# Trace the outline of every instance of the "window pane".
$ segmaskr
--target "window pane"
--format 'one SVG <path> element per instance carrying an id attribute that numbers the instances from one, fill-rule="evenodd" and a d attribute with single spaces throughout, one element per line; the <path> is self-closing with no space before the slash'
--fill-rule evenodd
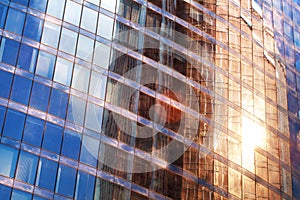
<path id="1" fill-rule="evenodd" d="M 108 1 L 102 0 L 101 3 L 101 7 L 106 9 L 112 12 L 115 12 L 116 2 L 116 0 L 112 0 Z"/>
<path id="2" fill-rule="evenodd" d="M 11 32 L 21 35 L 22 33 L 23 28 L 26 14 L 20 11 L 10 8 L 8 12 L 8 15 L 6 21 L 5 29 Z"/>
<path id="3" fill-rule="evenodd" d="M 87 0 L 90 2 L 96 5 L 99 5 L 100 0 Z"/>
<path id="4" fill-rule="evenodd" d="M 18 67 L 33 73 L 35 69 L 36 62 L 38 51 L 38 50 L 34 48 L 24 44 L 21 44 L 18 61 L 17 67 Z"/>
<path id="5" fill-rule="evenodd" d="M 62 148 L 62 155 L 73 159 L 76 160 L 78 160 L 79 153 L 81 140 L 81 134 L 78 133 L 70 130 L 66 130 L 65 134 L 64 135 L 63 143 Z"/>
<path id="6" fill-rule="evenodd" d="M 12 2 L 14 2 L 27 6 L 28 5 L 28 1 L 30 0 L 12 0 Z"/>
<path id="7" fill-rule="evenodd" d="M 94 71 L 92 71 L 91 79 L 90 83 L 89 92 L 90 95 L 103 99 L 105 98 L 105 94 L 106 88 L 107 77 L 101 74 Z"/>
<path id="8" fill-rule="evenodd" d="M 12 199 L 10 198 L 11 194 L 11 190 L 12 190 L 10 187 L 2 185 L 0 185 L 0 192 L 1 200 L 8 200 Z"/>
<path id="9" fill-rule="evenodd" d="M 78 45 L 77 50 L 77 57 L 81 58 L 82 59 L 88 61 L 86 62 L 91 62 L 92 60 L 94 45 L 94 40 L 91 39 L 85 36 L 81 35 L 79 35 Z"/>
<path id="10" fill-rule="evenodd" d="M 37 166 L 38 161 L 38 157 L 37 156 L 27 152 L 23 151 L 21 151 L 19 158 L 17 170 L 16 175 L 16 179 L 17 179 L 21 181 L 26 182 L 30 184 L 34 184 Z"/>
<path id="11" fill-rule="evenodd" d="M 31 95 L 30 102 L 30 106 L 36 109 L 46 112 L 48 105 L 49 97 L 50 93 L 50 89 L 48 86 L 41 84 L 37 82 L 34 82 Z"/>
<path id="12" fill-rule="evenodd" d="M 63 28 L 61 36 L 59 49 L 68 53 L 72 55 L 75 55 L 75 51 L 77 39 L 77 33 L 68 29 Z"/>
<path id="13" fill-rule="evenodd" d="M 24 132 L 23 141 L 34 146 L 40 147 L 41 145 L 42 136 L 44 127 L 44 121 L 40 119 L 30 116 L 28 116 L 26 120 L 26 122 Z"/>
<path id="14" fill-rule="evenodd" d="M 12 90 L 11 94 L 10 99 L 16 102 L 26 105 L 28 105 L 28 104 L 30 93 L 32 82 L 32 81 L 26 78 L 19 76 L 15 76 L 13 83 Z"/>
<path id="15" fill-rule="evenodd" d="M 38 60 L 37 64 L 36 71 L 35 73 L 46 78 L 51 79 L 52 79 L 54 67 L 56 57 L 54 55 L 41 51 L 39 53 Z"/>
<path id="16" fill-rule="evenodd" d="M 1 144 L 0 145 L 0 153 L 1 157 L 0 168 L 0 174 L 6 176 L 13 178 L 14 176 L 15 171 L 16 167 L 16 163 L 18 154 L 18 150 L 14 148 Z"/>
<path id="17" fill-rule="evenodd" d="M 83 137 L 81 150 L 80 159 L 81 162 L 91 165 L 95 167 L 97 166 L 98 156 L 99 145 L 99 141 L 95 139 L 85 135 Z"/>
<path id="18" fill-rule="evenodd" d="M 18 48 L 19 50 L 20 43 L 10 39 L 6 38 L 3 37 L 1 42 L 0 49 L 0 59 L 1 61 L 14 66 L 16 65 L 16 61 L 18 53 Z"/>
<path id="19" fill-rule="evenodd" d="M 14 189 L 12 193 L 12 199 L 21 200 L 21 199 L 24 200 L 31 200 L 32 196 L 32 194 L 22 191 L 15 189 Z"/>
<path id="20" fill-rule="evenodd" d="M 97 34 L 100 35 L 100 36 L 110 40 L 112 38 L 112 34 L 113 30 L 114 21 L 113 19 L 102 14 L 100 14 L 97 31 Z M 108 2 L 110 1 L 105 1 Z M 105 2 L 104 0 L 103 2 Z"/>
<path id="21" fill-rule="evenodd" d="M 28 14 L 26 20 L 24 32 L 24 36 L 36 41 L 40 42 L 42 28 L 43 26 L 43 20 L 40 19 L 34 16 Z"/>
<path id="22" fill-rule="evenodd" d="M 78 173 L 76 186 L 75 199 L 78 200 L 86 200 L 93 199 L 94 195 L 94 189 L 95 181 L 95 177 L 89 174 L 79 171 Z"/>
<path id="23" fill-rule="evenodd" d="M 12 80 L 13 75 L 10 73 L 0 70 L 0 96 L 4 98 L 8 98 L 10 91 Z"/>
<path id="24" fill-rule="evenodd" d="M 71 78 L 73 67 L 73 63 L 65 59 L 61 58 L 57 58 L 56 64 L 54 77 L 54 81 L 56 81 L 60 83 L 65 85 L 70 86 Z"/>
<path id="25" fill-rule="evenodd" d="M 58 177 L 56 187 L 56 192 L 71 198 L 73 197 L 75 184 L 76 174 L 76 170 L 67 166 L 63 165 L 60 165 L 57 177 Z"/>
<path id="26" fill-rule="evenodd" d="M 68 102 L 68 94 L 65 93 L 56 89 L 52 89 L 52 93 L 51 95 L 49 109 L 49 113 L 59 117 L 63 119 L 66 117 L 66 109 Z"/>
<path id="27" fill-rule="evenodd" d="M 30 0 L 30 4 L 29 5 L 30 7 L 40 11 L 43 12 L 45 12 L 46 7 L 47 3 L 47 0 Z"/>
<path id="28" fill-rule="evenodd" d="M 39 165 L 37 175 L 36 185 L 42 188 L 47 189 L 53 191 L 56 178 L 58 163 L 44 158 L 41 158 L 39 162 Z"/>
<path id="29" fill-rule="evenodd" d="M 103 108 L 99 106 L 92 103 L 88 103 L 87 108 L 85 123 L 85 127 L 86 127 L 94 131 L 99 132 L 100 132 L 101 129 L 102 119 Z"/>
<path id="30" fill-rule="evenodd" d="M 43 143 L 42 147 L 47 150 L 58 154 L 60 153 L 60 150 L 62 138 L 63 128 L 54 124 L 48 123 L 46 123 L 46 126 L 44 136 Z"/>
<path id="31" fill-rule="evenodd" d="M 45 21 L 43 34 L 42 35 L 42 43 L 43 43 L 54 48 L 56 48 L 58 47 L 58 43 L 60 34 L 60 29 L 61 27 L 57 25 L 47 21 Z"/>
<path id="32" fill-rule="evenodd" d="M 94 58 L 93 62 L 94 64 L 106 69 L 108 69 L 110 62 L 109 64 L 110 58 L 110 47 L 106 45 L 102 44 L 98 42 L 96 42 L 96 44 L 94 52 Z"/>
<path id="33" fill-rule="evenodd" d="M 88 86 L 89 82 L 90 70 L 84 67 L 77 65 L 75 65 L 73 77 L 72 83 L 72 87 L 76 89 L 81 91 L 82 92 L 87 93 Z"/>
<path id="34" fill-rule="evenodd" d="M 18 140 L 22 139 L 21 138 L 25 120 L 25 114 L 20 112 L 9 109 L 8 110 L 5 123 L 3 135 Z M 18 124 L 18 126 L 15 125 Z"/>
<path id="35" fill-rule="evenodd" d="M 48 199 L 44 198 L 38 196 L 35 196 L 34 195 L 33 200 L 46 200 Z"/>
<path id="36" fill-rule="evenodd" d="M 67 118 L 70 122 L 83 126 L 84 117 L 85 115 L 86 101 L 82 99 L 75 96 L 71 96 L 69 102 L 68 110 L 68 114 Z"/>
<path id="37" fill-rule="evenodd" d="M 85 29 L 94 33 L 96 29 L 97 20 L 98 14 L 95 10 L 94 12 L 93 10 L 86 7 L 83 7 L 83 12 L 81 22 L 81 28 Z"/>
<path id="38" fill-rule="evenodd" d="M 5 113 L 6 112 L 6 108 L 1 106 L 0 107 L 0 134 L 1 136 L 4 119 Z"/>
<path id="39" fill-rule="evenodd" d="M 72 1 L 67 1 L 64 17 L 64 20 L 72 24 L 79 26 L 79 24 L 81 13 L 81 5 Z"/>
<path id="40" fill-rule="evenodd" d="M 48 14 L 60 19 L 62 19 L 63 12 L 64 10 L 65 0 L 50 0 L 48 1 L 47 14 Z"/>
<path id="41" fill-rule="evenodd" d="M 7 6 L 0 4 L 0 28 L 2 29 L 4 26 L 6 16 L 7 12 Z"/>

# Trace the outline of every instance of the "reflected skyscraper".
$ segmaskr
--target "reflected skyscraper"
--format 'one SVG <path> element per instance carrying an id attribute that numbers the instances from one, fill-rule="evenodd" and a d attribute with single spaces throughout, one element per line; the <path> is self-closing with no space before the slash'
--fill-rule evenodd
<path id="1" fill-rule="evenodd" d="M 1 199 L 132 199 L 136 200 L 149 199 L 215 199 L 219 200 L 234 199 L 300 199 L 300 133 L 298 93 L 300 89 L 300 24 L 299 17 L 300 5 L 299 1 L 219 0 L 51 0 L 1 0 L 0 5 L 0 191 Z"/>

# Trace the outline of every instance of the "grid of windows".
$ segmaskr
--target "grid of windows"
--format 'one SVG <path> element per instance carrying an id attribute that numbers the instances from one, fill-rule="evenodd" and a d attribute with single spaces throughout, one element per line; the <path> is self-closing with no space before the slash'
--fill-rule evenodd
<path id="1" fill-rule="evenodd" d="M 215 198 L 234 199 L 263 197 L 271 199 L 282 198 L 288 199 L 299 198 L 300 178 L 299 160 L 300 144 L 299 125 L 300 101 L 297 95 L 300 90 L 300 23 L 299 19 L 300 5 L 298 1 L 275 1 L 271 4 L 257 0 L 249 1 L 218 1 L 213 4 L 182 1 L 176 5 L 170 2 L 165 5 L 160 1 L 118 0 L 6 0 L 0 2 L 0 127 L 1 134 L 0 153 L 0 196 L 9 199 L 124 199 L 209 198 L 212 190 Z M 197 157 L 202 153 L 200 134 L 181 158 L 164 169 L 137 175 L 114 169 L 104 164 L 105 152 L 116 147 L 120 153 L 120 165 L 135 168 L 140 166 L 130 166 L 122 157 L 131 157 L 139 163 L 147 160 L 143 153 L 154 147 L 154 141 L 139 139 L 132 143 L 134 137 L 124 133 L 112 119 L 117 116 L 126 123 L 137 123 L 148 127 L 153 118 L 143 113 L 144 105 L 155 99 L 166 103 L 166 93 L 159 94 L 150 86 L 143 88 L 137 74 L 121 77 L 140 63 L 150 66 L 157 71 L 165 71 L 168 77 L 202 92 L 197 103 L 206 110 L 200 113 L 190 112 L 189 105 L 172 103 L 188 116 L 199 121 L 199 132 L 206 132 L 209 127 L 218 130 L 220 139 L 215 150 L 204 158 Z M 254 127 L 259 132 L 263 127 L 262 136 L 255 136 L 264 142 L 249 154 L 242 142 L 250 138 L 244 135 L 246 125 Z M 165 129 L 160 129 L 159 142 L 162 146 L 168 141 L 180 138 L 176 123 L 169 123 Z M 125 92 L 115 91 L 116 82 L 124 91 L 139 90 L 140 98 L 145 98 L 144 102 L 135 103 L 138 109 L 128 107 L 120 98 L 135 100 Z M 226 116 L 224 122 L 208 108 L 210 94 L 214 97 L 214 104 L 223 104 Z M 168 28 L 189 36 L 194 42 L 178 41 L 159 29 Z M 167 55 L 142 48 L 141 38 L 160 49 L 165 49 Z M 201 72 L 200 78 L 190 72 L 181 70 L 191 65 Z M 183 61 L 175 57 L 169 48 L 179 53 L 193 61 Z M 160 166 L 163 162 L 154 156 L 152 163 Z M 184 8 L 189 12 L 179 13 L 180 8 Z M 176 114 L 172 113 L 171 121 L 176 119 Z M 252 180 L 255 175 L 260 180 Z M 130 55 L 124 58 L 118 55 Z"/>

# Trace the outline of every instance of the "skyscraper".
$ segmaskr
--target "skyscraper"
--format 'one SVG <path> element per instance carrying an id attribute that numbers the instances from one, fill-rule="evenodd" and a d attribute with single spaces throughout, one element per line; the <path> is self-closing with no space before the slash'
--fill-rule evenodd
<path id="1" fill-rule="evenodd" d="M 0 195 L 1 199 L 160 199 L 300 199 L 300 125 L 299 121 L 300 61 L 300 1 L 218 0 L 13 0 L 0 0 Z"/>

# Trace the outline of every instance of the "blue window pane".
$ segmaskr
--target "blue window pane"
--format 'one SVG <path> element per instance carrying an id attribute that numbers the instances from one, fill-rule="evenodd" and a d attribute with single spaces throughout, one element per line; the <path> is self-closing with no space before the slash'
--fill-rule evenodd
<path id="1" fill-rule="evenodd" d="M 30 144 L 34 146 L 40 147 L 41 145 L 42 136 L 43 132 L 44 125 L 44 121 L 40 119 L 34 117 L 28 116 L 26 120 L 26 122 L 24 132 L 23 141 Z"/>
<path id="2" fill-rule="evenodd" d="M 15 171 L 16 167 L 16 163 L 18 154 L 18 150 L 14 148 L 1 144 L 0 145 L 0 154 L 1 158 L 0 167 L 0 174 L 6 176 L 13 178 L 14 176 Z"/>
<path id="3" fill-rule="evenodd" d="M 66 110 L 68 102 L 68 94 L 65 93 L 56 89 L 53 89 L 52 92 L 50 99 L 49 113 L 50 113 L 54 115 L 64 119 L 66 116 Z"/>
<path id="4" fill-rule="evenodd" d="M 21 139 L 25 120 L 25 114 L 20 112 L 9 109 L 8 109 L 5 123 L 4 128 L 3 135 L 14 139 L 19 140 Z M 15 125 L 17 124 L 18 126 Z"/>
<path id="5" fill-rule="evenodd" d="M 57 82 L 65 85 L 70 86 L 71 79 L 73 68 L 73 64 L 72 62 L 65 59 L 59 58 L 57 58 L 56 63 L 55 71 L 53 80 Z"/>
<path id="6" fill-rule="evenodd" d="M 24 36 L 36 41 L 40 42 L 41 37 L 41 33 L 43 25 L 43 20 L 40 19 L 36 17 L 31 15 L 27 15 L 25 26 L 24 32 Z"/>
<path id="7" fill-rule="evenodd" d="M 7 6 L 0 4 L 0 28 L 2 29 L 4 26 L 4 24 L 6 16 L 7 10 Z"/>
<path id="8" fill-rule="evenodd" d="M 22 33 L 23 28 L 26 14 L 23 12 L 10 8 L 8 12 L 8 15 L 6 21 L 5 29 L 11 32 L 21 35 Z"/>
<path id="9" fill-rule="evenodd" d="M 6 112 L 6 108 L 1 106 L 0 107 L 0 135 L 2 133 L 2 129 L 4 120 L 5 112 Z"/>
<path id="10" fill-rule="evenodd" d="M 72 122 L 73 123 L 78 124 L 82 126 L 83 124 L 85 112 L 86 105 L 86 101 L 82 99 L 75 96 L 71 96 L 70 99 L 68 109 L 68 115 L 67 117 L 68 121 Z"/>
<path id="11" fill-rule="evenodd" d="M 4 98 L 8 98 L 10 92 L 12 80 L 13 75 L 10 73 L 0 70 L 0 96 Z"/>
<path id="12" fill-rule="evenodd" d="M 57 162 L 52 161 L 44 158 L 41 158 L 39 162 L 39 169 L 37 175 L 36 185 L 42 188 L 47 189 L 53 191 L 56 177 L 57 169 L 58 165 Z"/>
<path id="13" fill-rule="evenodd" d="M 17 67 L 18 67 L 33 73 L 35 69 L 36 62 L 38 51 L 38 50 L 34 48 L 24 44 L 22 44 L 20 48 L 19 56 L 18 61 Z"/>
<path id="14" fill-rule="evenodd" d="M 32 154 L 24 151 L 21 151 L 19 158 L 16 175 L 16 179 L 17 179 L 21 181 L 26 182 L 30 184 L 34 184 L 36 173 L 37 166 L 38 162 L 38 156 Z"/>
<path id="15" fill-rule="evenodd" d="M 1 44 L 0 47 L 0 59 L 1 61 L 11 65 L 16 65 L 16 61 L 18 53 L 18 48 L 19 50 L 20 43 L 10 39 L 6 38 L 2 38 Z"/>
<path id="16" fill-rule="evenodd" d="M 48 199 L 44 198 L 38 196 L 35 196 L 34 195 L 33 200 L 46 200 Z"/>
<path id="17" fill-rule="evenodd" d="M 47 3 L 47 0 L 30 0 L 30 4 L 29 5 L 30 7 L 40 11 L 43 12 L 45 12 Z"/>
<path id="18" fill-rule="evenodd" d="M 12 0 L 12 2 L 14 2 L 27 6 L 28 5 L 28 1 L 30 0 Z"/>
<path id="19" fill-rule="evenodd" d="M 89 200 L 94 198 L 94 191 L 95 177 L 89 174 L 84 173 L 79 171 L 78 174 L 77 179 L 76 190 L 75 195 L 76 193 L 75 199 L 82 200 Z"/>
<path id="20" fill-rule="evenodd" d="M 35 73 L 46 78 L 51 79 L 52 79 L 55 62 L 56 57 L 54 55 L 41 51 L 39 53 L 38 60 L 36 68 L 36 72 Z"/>
<path id="21" fill-rule="evenodd" d="M 63 128 L 54 124 L 48 123 L 46 123 L 46 126 L 44 136 L 43 143 L 42 147 L 47 150 L 58 154 L 60 153 L 61 144 L 63 131 Z"/>
<path id="22" fill-rule="evenodd" d="M 57 183 L 56 188 L 56 192 L 71 198 L 73 197 L 75 185 L 76 175 L 76 170 L 72 168 L 68 167 L 64 165 L 60 165 L 58 175 Z"/>
<path id="23" fill-rule="evenodd" d="M 10 99 L 16 102 L 27 105 L 29 100 L 30 93 L 32 82 L 32 81 L 26 78 L 19 76 L 15 76 L 13 83 L 11 95 Z"/>
<path id="24" fill-rule="evenodd" d="M 47 14 L 48 14 L 60 19 L 62 19 L 63 12 L 64 10 L 65 0 L 50 0 L 48 1 Z"/>
<path id="25" fill-rule="evenodd" d="M 10 200 L 11 198 L 10 199 L 11 193 L 11 188 L 3 185 L 0 185 L 0 192 L 1 200 Z"/>
<path id="26" fill-rule="evenodd" d="M 69 130 L 67 130 L 64 135 L 63 143 L 62 148 L 62 155 L 73 159 L 76 160 L 78 160 L 79 153 L 81 140 L 81 136 L 79 133 Z"/>
<path id="27" fill-rule="evenodd" d="M 12 193 L 12 198 L 10 199 L 21 200 L 31 200 L 32 196 L 32 194 L 22 191 L 15 189 L 14 189 Z"/>
<path id="28" fill-rule="evenodd" d="M 95 139 L 85 135 L 83 137 L 80 157 L 80 161 L 82 162 L 93 166 L 96 167 L 98 158 L 99 143 L 100 142 Z"/>
<path id="29" fill-rule="evenodd" d="M 30 102 L 30 106 L 34 108 L 45 112 L 47 110 L 50 93 L 50 87 L 47 86 L 36 82 L 34 82 L 31 95 Z"/>

